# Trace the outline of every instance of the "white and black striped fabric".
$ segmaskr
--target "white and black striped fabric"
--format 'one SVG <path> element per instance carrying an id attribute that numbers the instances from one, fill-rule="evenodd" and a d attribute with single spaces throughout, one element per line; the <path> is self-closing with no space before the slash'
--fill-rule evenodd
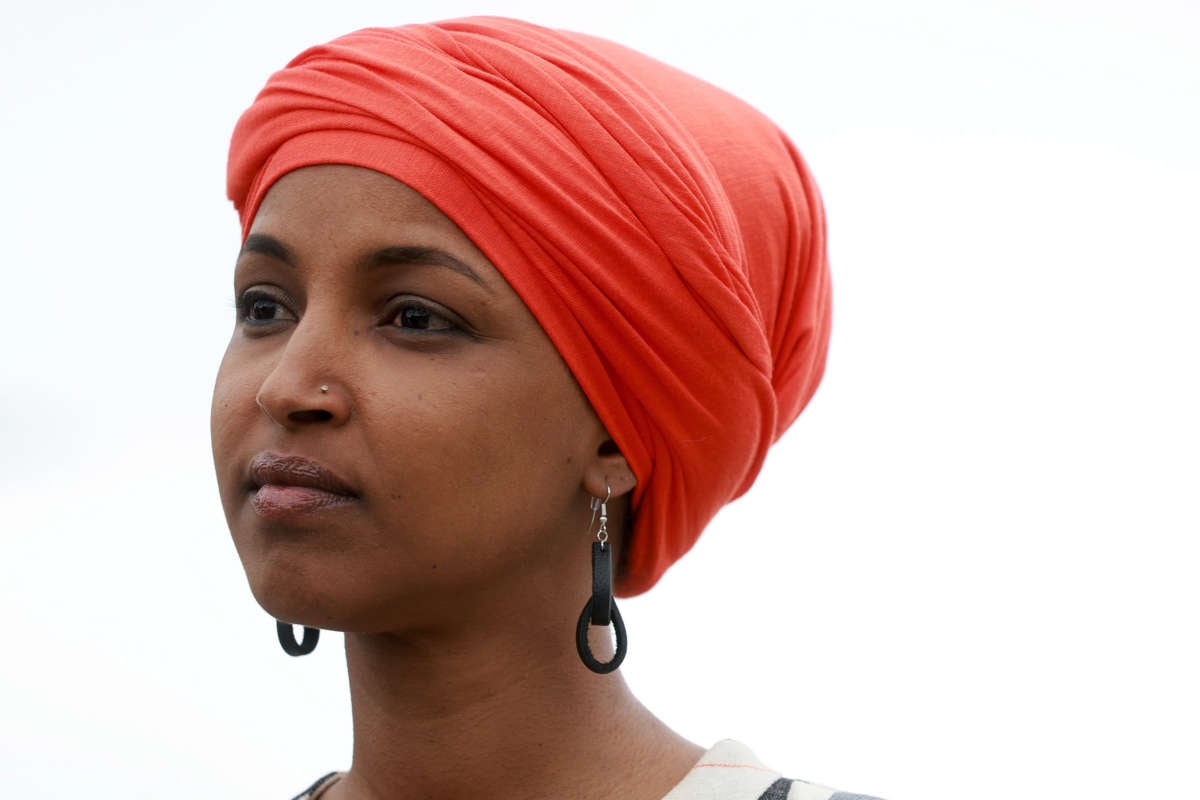
<path id="1" fill-rule="evenodd" d="M 848 793 L 810 782 L 785 778 L 778 772 L 762 764 L 747 747 L 733 740 L 724 740 L 713 746 L 663 800 L 880 800 L 866 795 Z"/>
<path id="2" fill-rule="evenodd" d="M 822 787 L 816 787 L 811 784 L 784 778 L 780 778 L 773 783 L 757 800 L 797 800 L 801 798 L 824 796 L 819 794 L 805 793 L 807 790 L 803 787 L 812 787 L 819 793 L 829 791 Z M 834 791 L 827 795 L 827 800 L 881 800 L 872 796 Z M 794 796 L 792 790 L 798 782 L 803 785 Z"/>

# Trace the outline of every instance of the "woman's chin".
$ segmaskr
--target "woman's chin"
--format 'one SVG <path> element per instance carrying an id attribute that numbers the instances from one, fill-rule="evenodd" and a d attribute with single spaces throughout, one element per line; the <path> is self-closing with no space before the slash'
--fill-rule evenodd
<path id="1" fill-rule="evenodd" d="M 399 604 L 383 601 L 379 594 L 367 591 L 357 582 L 347 585 L 326 579 L 307 580 L 295 571 L 257 570 L 248 574 L 251 591 L 255 599 L 267 614 L 282 622 L 350 633 L 374 633 L 391 632 L 422 624 L 420 620 L 403 618 L 395 612 L 397 607 L 414 607 L 412 603 Z"/>
<path id="2" fill-rule="evenodd" d="M 252 595 L 266 613 L 280 621 L 326 629 L 334 629 L 336 621 L 341 617 L 340 608 L 344 603 L 326 582 L 313 578 L 298 570 L 282 568 L 278 565 L 253 567 L 246 564 L 246 572 Z"/>

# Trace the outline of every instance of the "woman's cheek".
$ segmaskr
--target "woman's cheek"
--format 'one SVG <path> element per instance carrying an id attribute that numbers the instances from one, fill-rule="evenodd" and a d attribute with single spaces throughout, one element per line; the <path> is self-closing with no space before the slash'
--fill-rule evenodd
<path id="1" fill-rule="evenodd" d="M 254 384 L 239 368 L 238 361 L 228 351 L 220 366 L 214 387 L 210 420 L 210 434 L 218 487 L 228 514 L 232 511 L 230 506 L 239 481 L 239 469 L 236 462 L 239 444 L 248 432 L 258 411 L 254 398 Z"/>

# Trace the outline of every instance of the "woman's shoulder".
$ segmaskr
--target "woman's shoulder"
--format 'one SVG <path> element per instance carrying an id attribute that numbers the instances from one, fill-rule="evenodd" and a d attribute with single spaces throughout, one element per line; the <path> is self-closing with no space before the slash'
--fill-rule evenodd
<path id="1" fill-rule="evenodd" d="M 733 740 L 725 740 L 718 743 L 705 753 L 697 763 L 663 800 L 880 800 L 866 795 L 846 793 L 824 786 L 800 780 L 786 778 L 776 771 L 762 764 L 746 746 Z"/>

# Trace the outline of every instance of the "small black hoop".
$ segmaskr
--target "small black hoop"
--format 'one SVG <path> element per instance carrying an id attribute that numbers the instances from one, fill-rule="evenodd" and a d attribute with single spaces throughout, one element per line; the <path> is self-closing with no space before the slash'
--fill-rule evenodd
<path id="1" fill-rule="evenodd" d="M 288 623 L 277 621 L 277 633 L 279 642 L 282 648 L 288 655 L 296 657 L 306 655 L 313 652 L 318 642 L 320 630 L 316 628 L 305 626 L 302 641 L 298 642 L 295 640 L 293 626 Z"/>
<path id="2" fill-rule="evenodd" d="M 606 674 L 616 670 L 621 664 L 627 651 L 627 634 L 622 618 L 615 602 L 611 602 L 611 619 L 616 637 L 616 651 L 610 662 L 599 662 L 592 653 L 588 641 L 588 631 L 592 617 L 594 597 L 589 597 L 580 614 L 577 626 L 576 637 L 577 650 L 582 661 L 589 669 L 598 674 Z"/>

